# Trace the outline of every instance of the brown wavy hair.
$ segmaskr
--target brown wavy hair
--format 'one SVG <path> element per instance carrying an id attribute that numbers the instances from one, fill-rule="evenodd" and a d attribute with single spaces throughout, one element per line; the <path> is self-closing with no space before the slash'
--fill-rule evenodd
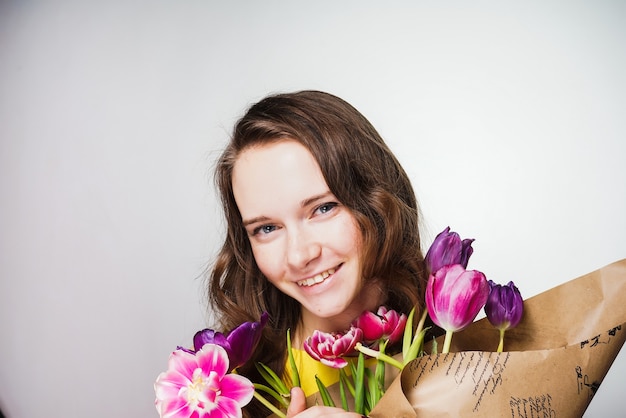
<path id="1" fill-rule="evenodd" d="M 251 106 L 235 126 L 232 138 L 217 162 L 215 177 L 227 224 L 227 236 L 210 274 L 208 296 L 222 330 L 230 330 L 245 321 L 257 321 L 264 311 L 271 315 L 261 341 L 250 362 L 238 371 L 256 381 L 261 381 L 254 366 L 255 362 L 263 362 L 279 374 L 283 373 L 286 360 L 286 333 L 288 329 L 295 330 L 301 318 L 299 302 L 281 292 L 268 281 L 257 267 L 232 190 L 232 171 L 238 156 L 250 146 L 288 139 L 295 140 L 305 146 L 315 158 L 331 192 L 356 218 L 363 237 L 362 274 L 366 281 L 375 277 L 381 281 L 387 306 L 407 314 L 413 306 L 423 309 L 423 296 L 428 275 L 420 246 L 418 205 L 409 178 L 382 138 L 366 118 L 347 102 L 333 95 L 318 91 L 302 91 L 294 93 L 272 95 Z M 254 402 L 245 409 L 252 416 L 262 416 L 261 407 Z"/>

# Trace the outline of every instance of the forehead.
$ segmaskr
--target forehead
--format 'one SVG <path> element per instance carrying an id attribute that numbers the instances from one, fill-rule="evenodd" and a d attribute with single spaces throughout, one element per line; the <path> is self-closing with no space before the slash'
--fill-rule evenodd
<path id="1" fill-rule="evenodd" d="M 314 194 L 326 192 L 328 187 L 317 162 L 308 149 L 294 140 L 282 140 L 277 142 L 268 143 L 251 147 L 241 152 L 234 164 L 232 178 L 234 196 L 241 213 L 245 218 L 250 207 L 261 210 L 268 206 L 302 200 Z"/>

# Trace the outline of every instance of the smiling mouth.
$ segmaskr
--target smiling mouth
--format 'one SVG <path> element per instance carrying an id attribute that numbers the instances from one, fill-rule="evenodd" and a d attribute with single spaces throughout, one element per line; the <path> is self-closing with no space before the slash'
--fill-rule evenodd
<path id="1" fill-rule="evenodd" d="M 335 272 L 338 268 L 332 268 L 316 275 L 310 278 L 298 281 L 297 285 L 301 287 L 309 287 L 323 282 L 327 278 Z"/>

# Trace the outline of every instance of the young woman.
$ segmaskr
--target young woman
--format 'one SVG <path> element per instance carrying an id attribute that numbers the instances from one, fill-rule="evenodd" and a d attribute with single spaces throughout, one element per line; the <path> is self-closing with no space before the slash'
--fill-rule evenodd
<path id="1" fill-rule="evenodd" d="M 303 362 L 306 354 L 301 351 L 303 341 L 316 329 L 329 332 L 346 330 L 357 316 L 365 310 L 376 310 L 380 304 L 407 314 L 413 306 L 422 307 L 425 286 L 428 276 L 420 246 L 418 205 L 407 175 L 375 129 L 355 108 L 338 97 L 318 91 L 304 91 L 270 96 L 253 105 L 235 126 L 233 137 L 217 163 L 216 178 L 227 222 L 227 236 L 210 276 L 209 297 L 222 329 L 231 329 L 243 322 L 258 320 L 263 312 L 268 312 L 270 319 L 251 361 L 238 371 L 255 381 L 262 381 L 252 364 L 262 361 L 278 373 L 286 373 L 286 332 L 290 329 L 298 361 Z M 311 390 L 293 391 L 289 416 L 356 416 L 334 408 L 315 407 L 305 410 L 304 398 Z M 310 365 L 300 369 L 303 382 L 313 382 L 316 372 Z M 253 403 L 247 407 L 247 415 L 256 417 L 267 415 L 260 405 Z M 329 385 L 337 377 L 327 376 Z"/>

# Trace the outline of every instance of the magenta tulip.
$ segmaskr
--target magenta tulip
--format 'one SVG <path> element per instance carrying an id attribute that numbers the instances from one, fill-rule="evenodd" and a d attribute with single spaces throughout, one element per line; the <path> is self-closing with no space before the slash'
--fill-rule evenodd
<path id="1" fill-rule="evenodd" d="M 240 375 L 229 373 L 229 360 L 226 351 L 220 346 L 213 344 L 207 344 L 194 354 L 179 349 L 170 355 L 168 370 L 159 375 L 154 387 L 156 395 L 155 405 L 161 417 L 176 418 L 191 418 L 204 417 L 227 418 L 242 418 L 242 407 L 249 403 L 253 396 L 254 387 L 250 380 Z"/>
<path id="2" fill-rule="evenodd" d="M 469 259 L 473 252 L 472 243 L 474 239 L 461 239 L 458 233 L 454 232 L 450 232 L 450 227 L 448 227 L 436 236 L 425 257 L 425 262 L 430 273 L 434 273 L 442 267 L 448 265 L 459 264 L 465 268 L 467 267 Z"/>
<path id="3" fill-rule="evenodd" d="M 352 327 L 349 331 L 344 334 L 338 333 L 327 333 L 317 330 L 313 332 L 312 336 L 306 339 L 303 345 L 306 352 L 313 358 L 328 366 L 335 368 L 344 368 L 348 363 L 343 357 L 354 353 L 355 345 L 363 339 L 363 331 L 358 328 Z"/>
<path id="4" fill-rule="evenodd" d="M 382 339 L 387 340 L 391 343 L 398 341 L 402 337 L 407 319 L 406 314 L 400 314 L 393 310 L 389 310 L 384 306 L 380 306 L 376 314 L 367 310 L 361 314 L 353 323 L 353 327 L 360 328 L 363 332 L 363 338 L 368 344 Z"/>
<path id="5" fill-rule="evenodd" d="M 426 289 L 426 307 L 433 322 L 446 331 L 446 339 L 443 352 L 448 352 L 451 337 L 453 332 L 459 331 L 471 324 L 480 310 L 485 304 L 489 295 L 489 285 L 483 273 L 478 271 L 466 270 L 463 266 L 456 264 L 441 268 L 429 277 Z"/>

